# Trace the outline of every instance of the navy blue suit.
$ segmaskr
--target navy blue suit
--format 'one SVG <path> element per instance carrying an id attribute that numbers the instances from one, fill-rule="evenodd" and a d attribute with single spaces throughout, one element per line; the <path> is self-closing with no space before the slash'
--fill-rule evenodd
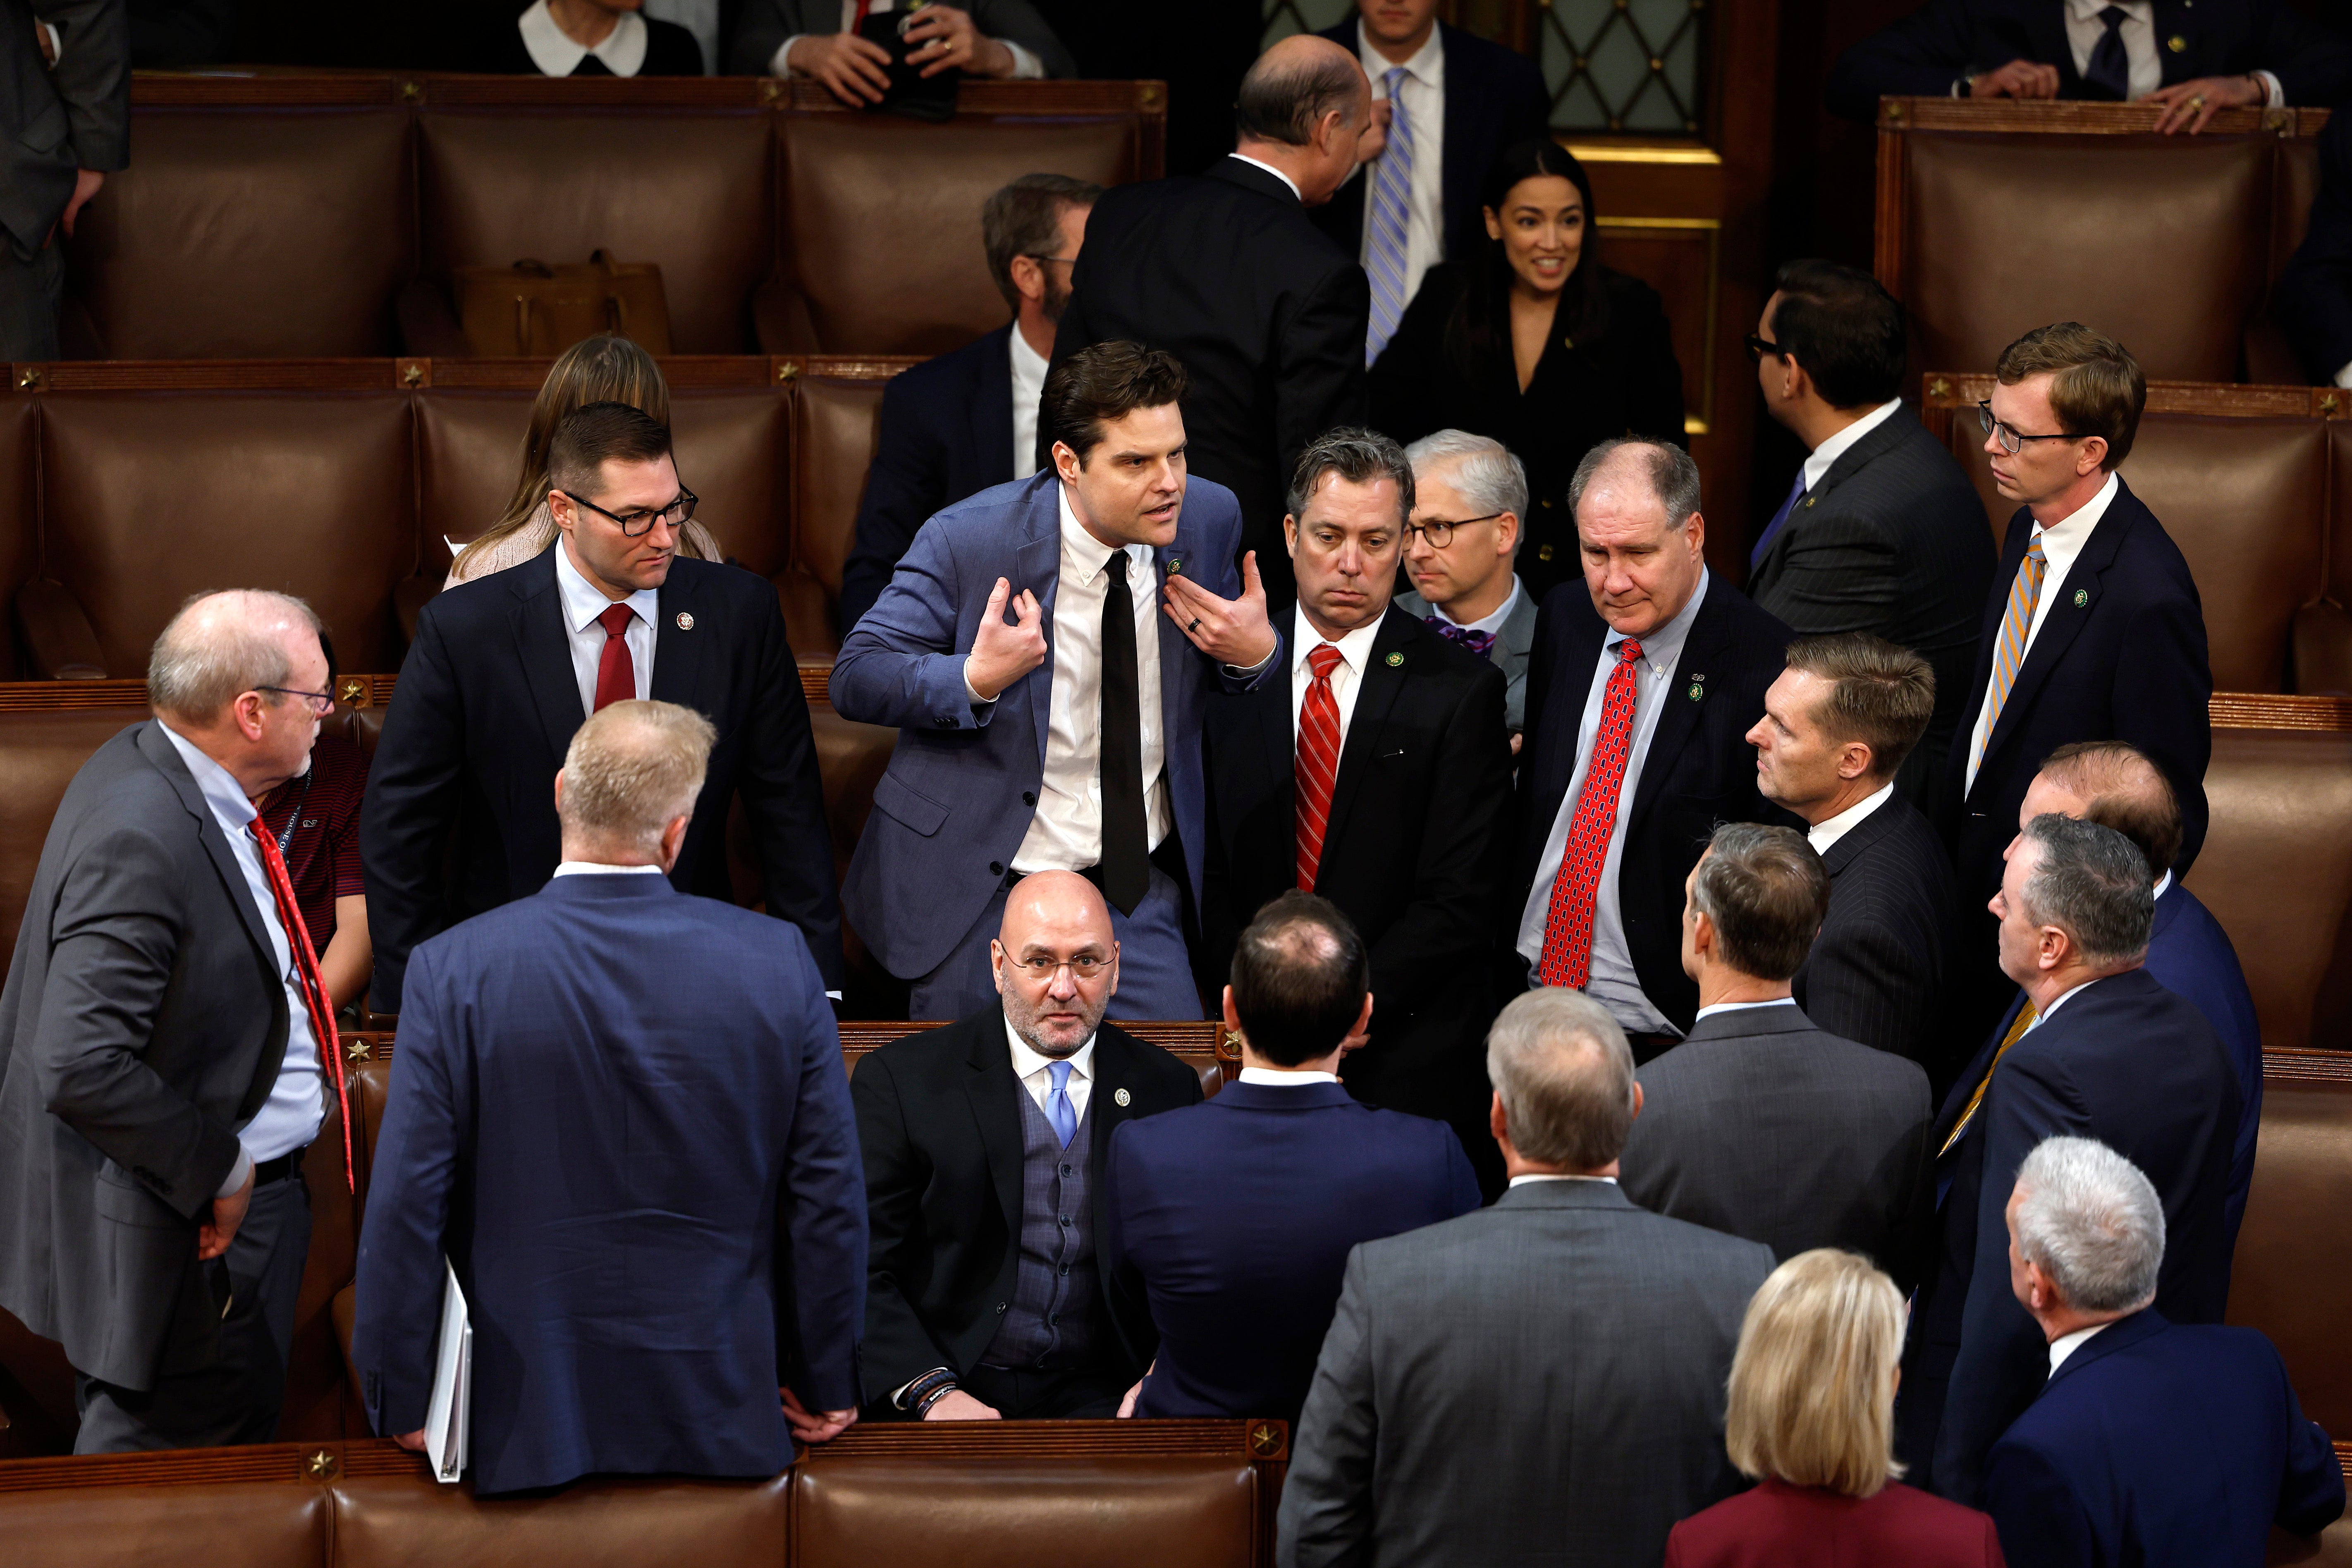
<path id="1" fill-rule="evenodd" d="M 845 637 L 877 599 L 922 524 L 932 515 L 979 491 L 1013 479 L 1012 386 L 1009 338 L 1016 327 L 1010 323 L 960 349 L 911 367 L 887 383 L 879 413 L 876 445 L 856 523 L 854 543 L 844 566 L 838 628 Z"/>
<path id="2" fill-rule="evenodd" d="M 2011 1292 L 2005 1210 L 2019 1166 L 2040 1142 L 2060 1134 L 2096 1139 L 2120 1152 L 2147 1175 L 2162 1200 L 2168 1234 L 2156 1305 L 2179 1322 L 2220 1323 L 2228 1294 L 2230 1253 L 2222 1214 L 2240 1112 L 2236 1074 L 2218 1037 L 2195 1008 L 2139 968 L 2089 984 L 2024 1036 L 1992 1065 L 2005 1021 L 1958 1079 L 1939 1116 L 1929 1148 L 1942 1150 L 1977 1085 L 1991 1074 L 1981 1106 L 1956 1144 L 1937 1160 L 1940 1237 L 1914 1310 L 1897 1414 L 1898 1455 L 1910 1465 L 1913 1483 L 1976 1507 L 1986 1451 L 2032 1398 L 2047 1369 L 2042 1334 Z"/>
<path id="3" fill-rule="evenodd" d="M 2117 1321 L 2075 1348 L 2049 1380 L 2039 1397 L 1991 1450 L 1986 1475 L 1986 1507 L 1995 1519 L 2008 1568 L 2095 1568 L 2126 1563 L 2156 1568 L 2253 1568 L 2264 1562 L 2271 1526 L 2315 1536 L 2345 1510 L 2345 1479 L 2326 1433 L 2304 1416 L 2278 1352 L 2259 1331 L 2245 1328 L 2175 1325 L 2151 1309 Z"/>
<path id="4" fill-rule="evenodd" d="M 2192 1003 L 2220 1037 L 2237 1075 L 2242 1098 L 2225 1208 L 2227 1236 L 2232 1250 L 2243 1215 L 2254 1162 L 2263 1096 L 2262 1041 L 2257 1015 L 2243 972 L 2228 935 L 2207 908 L 2176 879 L 2157 901 L 2152 935 L 2143 967 L 2160 985 Z"/>
<path id="5" fill-rule="evenodd" d="M 480 1493 L 553 1486 L 590 1472 L 772 1477 L 792 1461 L 792 1444 L 776 1390 L 788 1385 L 814 1410 L 856 1406 L 867 1248 L 866 1194 L 838 1034 L 803 935 L 793 925 L 677 890 L 660 875 L 567 876 L 415 948 L 359 1256 L 352 1356 L 374 1431 L 397 1436 L 425 1425 L 447 1255 L 467 1296 L 473 1329 L 472 1473 Z"/>
<path id="6" fill-rule="evenodd" d="M 1347 1259 L 1354 1246 L 1454 1218 L 1479 1207 L 1479 1187 L 1459 1142 L 1446 1123 L 1360 1105 L 1339 1084 L 1266 1086 L 1234 1082 L 1201 1105 L 1122 1124 L 1112 1140 L 1104 1209 L 1110 1222 L 1099 1239 L 1105 1268 L 1140 1283 L 1160 1338 L 1157 1363 L 1143 1382 L 1135 1414 L 1141 1416 L 1298 1418 L 1340 1291 Z"/>

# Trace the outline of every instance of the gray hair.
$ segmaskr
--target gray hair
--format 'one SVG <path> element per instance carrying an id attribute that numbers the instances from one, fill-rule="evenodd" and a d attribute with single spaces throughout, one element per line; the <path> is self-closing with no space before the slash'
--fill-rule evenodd
<path id="1" fill-rule="evenodd" d="M 1570 481 L 1568 500 L 1572 517 L 1580 509 L 1590 482 L 1622 451 L 1647 459 L 1642 468 L 1652 491 L 1664 509 L 1668 528 L 1680 530 L 1701 510 L 1701 480 L 1696 464 L 1685 448 L 1663 440 L 1630 437 L 1607 439 L 1593 447 L 1580 463 Z"/>
<path id="2" fill-rule="evenodd" d="M 2085 961 L 2094 965 L 2129 963 L 2145 953 L 2149 941 L 2154 911 L 2153 880 L 2145 857 L 2132 840 L 2112 828 L 2052 813 L 2036 817 L 2027 824 L 2024 836 L 2041 847 L 2041 858 L 2021 889 L 2026 916 L 2037 925 L 2053 925 L 2066 932 Z"/>
<path id="3" fill-rule="evenodd" d="M 1432 468 L 1446 463 L 1454 464 L 1449 482 L 1475 515 L 1511 513 L 1525 521 L 1528 501 L 1528 487 L 1523 462 L 1498 440 L 1450 427 L 1416 440 L 1404 449 L 1416 476 L 1425 476 Z"/>
<path id="4" fill-rule="evenodd" d="M 1486 1063 L 1489 1079 L 1504 1105 L 1511 1143 L 1523 1157 L 1534 1162 L 1590 1171 L 1618 1159 L 1633 1121 L 1634 1065 L 1624 1031 L 1601 1004 L 1576 991 L 1555 987 L 1531 991 L 1514 999 L 1503 1010 L 1488 1035 Z"/>
<path id="5" fill-rule="evenodd" d="M 149 701 L 157 712 L 196 724 L 211 723 L 244 692 L 290 684 L 293 670 L 284 633 L 298 626 L 320 637 L 324 627 L 314 611 L 301 599 L 269 590 L 203 591 L 186 599 L 152 646 L 148 675 Z M 286 700 L 281 693 L 268 695 L 273 705 Z"/>
<path id="6" fill-rule="evenodd" d="M 1060 247 L 1060 226 L 1066 208 L 1089 208 L 1102 196 L 1101 185 L 1059 174 L 1041 173 L 1023 175 L 991 195 L 983 205 L 982 218 L 983 244 L 991 276 L 1011 309 L 1018 311 L 1021 296 L 1012 281 L 1011 266 L 1016 257 L 1051 255 Z"/>
<path id="7" fill-rule="evenodd" d="M 1722 962 L 1739 973 L 1776 982 L 1788 981 L 1801 968 L 1828 913 L 1832 885 L 1822 861 L 1805 837 L 1786 826 L 1739 823 L 1718 825 L 1694 876 L 1690 891 L 1693 907 L 1714 924 Z"/>
<path id="8" fill-rule="evenodd" d="M 615 847 L 657 854 L 663 831 L 676 817 L 691 814 L 702 788 L 717 731 L 708 720 L 691 710 L 666 702 L 630 700 L 612 703 L 591 717 L 572 738 L 563 763 L 564 788 L 559 813 L 563 827 Z"/>
<path id="9" fill-rule="evenodd" d="M 2041 1142 L 2026 1158 L 2017 1175 L 2016 1243 L 2021 1256 L 2047 1272 L 2068 1304 L 2084 1312 L 2136 1311 L 2154 1300 L 2166 1244 L 2166 1222 L 2159 1197 L 2147 1177 L 2125 1156 L 2095 1140 L 2055 1136 Z"/>
<path id="10" fill-rule="evenodd" d="M 1370 484 L 1386 477 L 1399 488 L 1399 526 L 1407 521 L 1415 503 L 1414 472 L 1402 448 L 1389 437 L 1366 428 L 1341 426 L 1313 438 L 1304 447 L 1294 467 L 1286 502 L 1291 517 L 1303 519 L 1308 503 L 1326 476 L 1334 474 L 1350 483 Z"/>

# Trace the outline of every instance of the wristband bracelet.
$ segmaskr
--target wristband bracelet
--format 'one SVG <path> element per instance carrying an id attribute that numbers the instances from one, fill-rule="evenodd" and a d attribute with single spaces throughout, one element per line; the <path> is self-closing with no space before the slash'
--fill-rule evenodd
<path id="1" fill-rule="evenodd" d="M 927 1417 L 929 1410 L 950 1393 L 956 1392 L 959 1386 L 954 1381 L 950 1380 L 927 1393 L 917 1404 L 913 1412 L 919 1420 Z"/>
<path id="2" fill-rule="evenodd" d="M 902 1390 L 898 1401 L 902 1409 L 919 1414 L 939 1396 L 957 1386 L 955 1373 L 944 1368 L 938 1368 L 923 1374 L 911 1382 Z"/>

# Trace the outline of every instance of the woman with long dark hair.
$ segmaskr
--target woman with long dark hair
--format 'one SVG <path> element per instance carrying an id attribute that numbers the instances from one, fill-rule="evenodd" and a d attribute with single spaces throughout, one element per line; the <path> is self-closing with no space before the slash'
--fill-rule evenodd
<path id="1" fill-rule="evenodd" d="M 1516 566 L 1528 591 L 1537 596 L 1580 570 L 1565 491 L 1580 459 L 1599 440 L 1629 434 L 1684 442 L 1684 390 L 1663 305 L 1652 288 L 1601 264 L 1591 236 L 1594 208 L 1590 180 L 1579 160 L 1548 138 L 1517 142 L 1500 154 L 1481 194 L 1489 241 L 1482 252 L 1432 268 L 1370 376 L 1374 422 L 1400 442 L 1453 426 L 1500 440 L 1522 459 L 1532 498 Z"/>

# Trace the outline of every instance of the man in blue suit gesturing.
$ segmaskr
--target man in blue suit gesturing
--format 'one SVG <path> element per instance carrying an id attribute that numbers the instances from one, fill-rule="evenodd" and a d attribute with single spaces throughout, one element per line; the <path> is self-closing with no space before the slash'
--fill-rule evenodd
<path id="1" fill-rule="evenodd" d="M 833 705 L 846 719 L 899 728 L 899 739 L 844 884 L 845 908 L 866 945 L 890 973 L 911 984 L 911 1017 L 951 1021 L 996 1004 L 988 952 L 1008 889 L 1024 874 L 1075 871 L 1097 885 L 1111 909 L 1122 970 L 1113 1011 L 1121 1018 L 1199 1018 L 1202 1012 L 1189 955 L 1207 834 L 1201 726 L 1210 682 L 1246 690 L 1279 669 L 1280 639 L 1270 624 L 1254 556 L 1234 566 L 1243 521 L 1231 490 L 1187 477 L 1183 366 L 1167 353 L 1112 341 L 1075 353 L 1046 377 L 1039 420 L 1054 468 L 972 496 L 925 522 L 882 595 L 845 639 L 830 678 Z"/>

